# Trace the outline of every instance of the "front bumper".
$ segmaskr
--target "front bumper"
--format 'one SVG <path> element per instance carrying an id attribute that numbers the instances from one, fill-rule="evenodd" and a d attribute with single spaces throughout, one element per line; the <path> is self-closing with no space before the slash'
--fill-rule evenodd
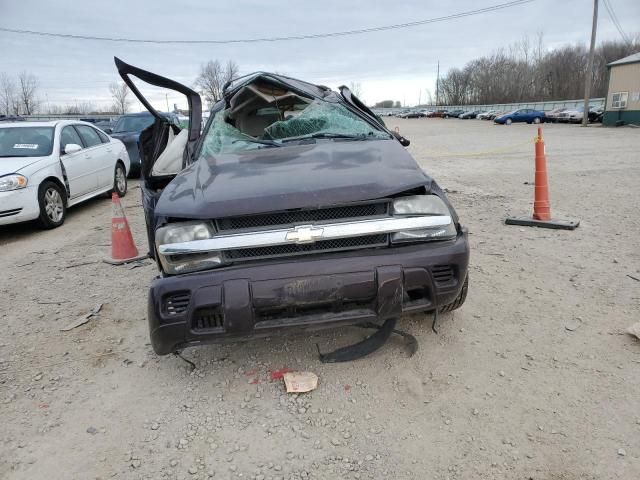
<path id="1" fill-rule="evenodd" d="M 37 219 L 40 213 L 37 195 L 38 190 L 37 186 L 30 185 L 25 188 L 4 192 L 0 192 L 0 225 L 4 225 Z"/>
<path id="2" fill-rule="evenodd" d="M 392 247 L 383 249 L 347 252 L 251 263 L 203 272 L 155 279 L 151 285 L 148 300 L 148 314 L 151 342 L 156 353 L 163 355 L 191 346 L 228 341 L 236 341 L 257 336 L 270 336 L 289 329 L 316 329 L 382 320 L 415 311 L 428 311 L 452 302 L 461 290 L 468 269 L 469 249 L 466 233 L 460 233 L 455 240 Z"/>

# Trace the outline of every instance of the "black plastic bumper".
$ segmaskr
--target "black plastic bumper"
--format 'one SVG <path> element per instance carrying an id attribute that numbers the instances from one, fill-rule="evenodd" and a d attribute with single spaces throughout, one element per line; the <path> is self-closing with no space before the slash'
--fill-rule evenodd
<path id="1" fill-rule="evenodd" d="M 467 275 L 469 252 L 466 234 L 459 234 L 456 240 L 334 254 L 318 255 L 247 264 L 192 274 L 154 279 L 150 289 L 148 303 L 148 315 L 152 345 L 156 353 L 164 355 L 189 346 L 228 341 L 235 341 L 257 336 L 270 336 L 292 328 L 315 329 L 382 320 L 413 311 L 428 311 L 452 302 L 457 296 Z"/>

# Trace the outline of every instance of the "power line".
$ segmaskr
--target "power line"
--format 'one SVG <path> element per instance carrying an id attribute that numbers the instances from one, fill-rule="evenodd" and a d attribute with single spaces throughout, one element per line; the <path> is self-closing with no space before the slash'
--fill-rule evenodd
<path id="1" fill-rule="evenodd" d="M 404 23 L 391 25 L 336 32 L 280 37 L 248 38 L 244 39 L 212 40 L 171 40 L 139 39 L 119 37 L 110 37 L 57 33 L 0 27 L 0 31 L 11 33 L 80 40 L 88 40 L 110 42 L 143 43 L 148 44 L 226 44 L 271 42 L 314 39 L 361 34 L 413 27 L 456 19 L 491 12 L 535 1 L 536 0 L 516 0 L 487 7 L 444 16 Z"/>
<path id="2" fill-rule="evenodd" d="M 613 8 L 613 6 L 609 0 L 604 0 L 604 5 L 608 12 L 610 18 L 623 39 L 628 45 L 631 45 L 631 42 L 629 38 L 623 30 Z"/>

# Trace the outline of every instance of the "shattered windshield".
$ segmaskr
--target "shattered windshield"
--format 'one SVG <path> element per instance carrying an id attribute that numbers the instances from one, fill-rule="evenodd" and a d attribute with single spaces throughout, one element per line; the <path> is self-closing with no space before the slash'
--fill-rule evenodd
<path id="1" fill-rule="evenodd" d="M 201 156 L 215 155 L 222 153 L 232 153 L 252 149 L 276 147 L 294 144 L 296 140 L 304 140 L 308 138 L 349 139 L 357 140 L 384 139 L 391 138 L 387 132 L 377 129 L 351 112 L 342 104 L 316 100 L 311 101 L 298 97 L 294 103 L 290 103 L 286 110 L 280 105 L 264 105 L 248 112 L 233 108 L 233 101 L 231 107 L 217 113 L 204 139 Z"/>

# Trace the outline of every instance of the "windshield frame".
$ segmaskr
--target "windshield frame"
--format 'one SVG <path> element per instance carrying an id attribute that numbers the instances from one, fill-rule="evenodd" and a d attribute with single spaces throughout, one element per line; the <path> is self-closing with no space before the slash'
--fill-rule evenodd
<path id="1" fill-rule="evenodd" d="M 0 126 L 0 132 L 8 130 L 30 129 L 31 130 L 43 130 L 42 135 L 46 132 L 50 134 L 50 137 L 47 151 L 35 154 L 32 149 L 20 149 L 28 153 L 24 155 L 8 155 L 0 149 L 0 158 L 16 158 L 39 157 L 45 157 L 49 156 L 53 153 L 53 149 L 56 137 L 55 134 L 55 126 L 30 125 L 21 126 Z"/>

